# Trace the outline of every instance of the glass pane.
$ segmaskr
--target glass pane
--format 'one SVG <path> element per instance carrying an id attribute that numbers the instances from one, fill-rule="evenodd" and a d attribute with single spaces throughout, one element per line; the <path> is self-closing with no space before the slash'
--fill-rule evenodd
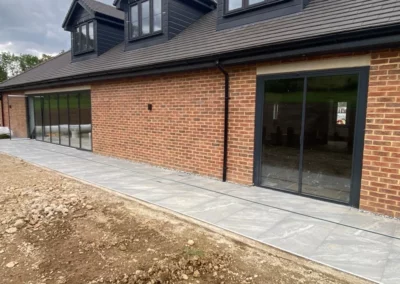
<path id="1" fill-rule="evenodd" d="M 51 127 L 50 120 L 50 115 L 49 110 L 50 106 L 49 99 L 49 95 L 48 97 L 47 95 L 43 97 L 43 116 L 44 134 L 44 141 L 49 142 L 51 142 L 51 132 L 50 125 Z"/>
<path id="2" fill-rule="evenodd" d="M 69 123 L 68 114 L 69 116 L 68 109 L 68 95 L 64 94 L 60 94 L 59 98 L 60 126 L 60 133 L 61 145 L 69 146 L 69 134 L 68 127 Z"/>
<path id="3" fill-rule="evenodd" d="M 349 202 L 351 181 L 352 163 L 352 155 L 353 149 L 357 94 L 358 88 L 358 75 L 338 75 L 336 76 L 312 77 L 308 78 L 308 82 L 305 129 L 303 174 L 303 193 L 336 200 L 344 202 Z"/>
<path id="4" fill-rule="evenodd" d="M 80 108 L 81 130 L 81 137 L 82 149 L 91 150 L 92 131 L 91 116 L 91 98 L 89 93 L 82 93 L 80 99 Z"/>
<path id="5" fill-rule="evenodd" d="M 229 11 L 237 9 L 242 7 L 242 0 L 228 0 L 228 9 Z"/>
<path id="6" fill-rule="evenodd" d="M 71 136 L 70 137 L 71 144 L 69 145 L 72 147 L 79 148 L 80 146 L 79 131 L 79 116 L 78 99 L 78 95 L 76 94 L 72 94 L 70 95 L 69 96 L 69 112 L 70 124 L 69 128 Z"/>
<path id="7" fill-rule="evenodd" d="M 299 187 L 299 165 L 300 143 L 304 82 L 304 78 L 284 79 L 266 81 L 265 86 L 263 117 L 263 137 L 261 185 L 268 187 L 293 191 L 297 192 Z"/>
<path id="8" fill-rule="evenodd" d="M 74 34 L 74 38 L 75 50 L 76 54 L 78 52 L 80 52 L 80 33 L 79 28 L 77 28 Z"/>
<path id="9" fill-rule="evenodd" d="M 52 140 L 51 138 L 52 143 L 59 144 L 60 141 L 59 136 L 59 125 L 58 106 L 58 95 L 50 95 L 50 107 L 51 127 L 51 132 Z"/>
<path id="10" fill-rule="evenodd" d="M 131 7 L 131 37 L 134 38 L 139 36 L 139 28 L 138 11 L 138 6 L 136 5 Z"/>
<path id="11" fill-rule="evenodd" d="M 141 13 L 142 11 L 141 18 L 141 30 L 143 35 L 146 34 L 150 33 L 150 12 L 149 1 L 144 1 L 146 2 L 142 2 L 141 7 Z"/>
<path id="12" fill-rule="evenodd" d="M 161 0 L 153 0 L 153 32 L 160 31 L 162 27 L 161 19 L 162 21 L 162 13 Z"/>
<path id="13" fill-rule="evenodd" d="M 34 100 L 34 104 L 35 122 L 35 130 L 36 140 L 43 140 L 42 118 L 42 101 L 41 97 L 35 97 Z"/>
<path id="14" fill-rule="evenodd" d="M 94 24 L 92 21 L 90 24 L 89 22 L 89 26 L 88 43 L 88 47 L 89 49 L 93 49 L 94 47 Z"/>
<path id="15" fill-rule="evenodd" d="M 264 2 L 264 0 L 249 0 L 249 5 L 251 5 L 259 3 Z"/>
<path id="16" fill-rule="evenodd" d="M 84 25 L 80 27 L 81 29 L 81 46 L 83 51 L 85 51 L 87 48 L 87 25 Z"/>

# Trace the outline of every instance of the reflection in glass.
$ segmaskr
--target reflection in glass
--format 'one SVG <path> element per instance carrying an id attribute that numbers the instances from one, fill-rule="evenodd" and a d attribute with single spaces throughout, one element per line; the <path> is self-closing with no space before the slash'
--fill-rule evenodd
<path id="1" fill-rule="evenodd" d="M 42 117 L 42 101 L 41 97 L 34 97 L 34 108 L 35 126 L 35 134 L 36 140 L 43 140 L 43 136 Z"/>
<path id="2" fill-rule="evenodd" d="M 81 44 L 82 50 L 86 50 L 87 48 L 87 25 L 84 25 L 80 27 L 81 31 Z"/>
<path id="3" fill-rule="evenodd" d="M 228 0 L 228 9 L 229 11 L 237 9 L 242 7 L 242 0 Z"/>
<path id="4" fill-rule="evenodd" d="M 68 95 L 64 94 L 60 94 L 59 97 L 59 104 L 60 124 L 60 135 L 61 145 L 69 146 L 69 121 L 68 114 L 69 116 L 68 109 Z"/>
<path id="5" fill-rule="evenodd" d="M 81 128 L 80 126 L 81 134 L 81 143 L 82 149 L 91 150 L 92 141 L 92 135 L 91 114 L 91 101 L 90 94 L 86 93 L 82 93 L 80 97 L 80 112 Z"/>
<path id="6" fill-rule="evenodd" d="M 69 127 L 70 135 L 70 145 L 71 147 L 80 148 L 79 129 L 79 106 L 78 95 L 76 94 L 70 94 L 69 97 L 69 113 L 70 123 Z"/>
<path id="7" fill-rule="evenodd" d="M 288 190 L 297 192 L 299 188 L 299 163 L 301 126 L 302 114 L 304 78 L 296 79 L 283 79 L 266 81 L 265 86 L 263 125 L 263 138 L 262 169 L 262 186 Z"/>
<path id="8" fill-rule="evenodd" d="M 303 193 L 346 202 L 349 202 L 350 195 L 352 164 L 352 158 L 356 108 L 356 103 L 358 88 L 358 75 L 335 75 L 337 76 L 309 77 L 308 81 L 306 101 L 306 115 L 304 135 L 304 149 L 302 189 Z"/>
<path id="9" fill-rule="evenodd" d="M 251 5 L 259 3 L 264 2 L 264 0 L 249 0 L 249 5 Z"/>
<path id="10" fill-rule="evenodd" d="M 50 112 L 49 114 L 50 105 L 49 96 L 44 96 L 43 99 L 43 119 L 44 141 L 49 142 L 51 142 L 51 133 Z"/>
<path id="11" fill-rule="evenodd" d="M 162 9 L 161 4 L 161 0 L 154 0 L 153 3 L 153 30 L 154 32 L 162 30 L 161 29 Z"/>
<path id="12" fill-rule="evenodd" d="M 59 144 L 60 141 L 59 136 L 59 125 L 58 106 L 58 96 L 56 95 L 51 95 L 49 96 L 50 100 L 50 108 L 51 128 L 51 139 L 52 143 Z"/>
<path id="13" fill-rule="evenodd" d="M 88 37 L 88 49 L 93 49 L 94 47 L 94 24 L 95 23 L 91 22 L 88 27 L 89 32 Z"/>
<path id="14" fill-rule="evenodd" d="M 138 5 L 135 5 L 131 7 L 130 15 L 131 21 L 131 38 L 134 38 L 139 36 L 139 24 L 138 9 Z"/>
<path id="15" fill-rule="evenodd" d="M 151 33 L 150 32 L 150 12 L 149 1 L 144 1 L 146 2 L 142 2 L 141 7 L 141 30 L 143 35 Z"/>

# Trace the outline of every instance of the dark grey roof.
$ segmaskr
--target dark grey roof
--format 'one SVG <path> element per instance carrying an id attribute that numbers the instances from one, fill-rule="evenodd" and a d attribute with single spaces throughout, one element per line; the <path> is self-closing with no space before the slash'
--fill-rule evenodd
<path id="1" fill-rule="evenodd" d="M 327 35 L 333 35 L 340 33 L 400 24 L 400 0 L 311 0 L 309 4 L 302 12 L 236 28 L 218 31 L 216 29 L 217 12 L 213 11 L 209 13 L 168 42 L 140 49 L 124 52 L 124 44 L 120 44 L 97 58 L 87 60 L 74 63 L 70 63 L 70 52 L 65 54 L 25 73 L 0 84 L 0 89 L 5 87 L 50 80 L 56 80 L 68 77 L 93 74 L 101 72 L 123 69 L 139 68 L 155 64 L 170 63 L 175 61 L 195 59 L 211 56 L 217 56 L 225 53 L 246 50 L 258 47 L 266 47 L 278 44 L 284 44 L 305 39 L 312 39 Z"/>
<path id="2" fill-rule="evenodd" d="M 125 16 L 124 12 L 118 10 L 114 7 L 94 0 L 80 0 L 88 6 L 88 8 L 95 12 L 110 16 L 116 18 L 124 20 L 124 16 Z"/>

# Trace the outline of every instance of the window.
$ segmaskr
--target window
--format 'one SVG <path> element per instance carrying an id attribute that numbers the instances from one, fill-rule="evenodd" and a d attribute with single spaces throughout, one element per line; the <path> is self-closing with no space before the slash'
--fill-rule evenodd
<path id="1" fill-rule="evenodd" d="M 227 2 L 227 12 L 230 12 L 240 10 L 238 11 L 250 8 L 254 5 L 254 6 L 258 6 L 264 4 L 268 5 L 269 4 L 276 4 L 287 0 L 226 0 Z"/>
<path id="2" fill-rule="evenodd" d="M 162 0 L 143 0 L 138 2 L 130 7 L 130 39 L 134 39 L 142 37 L 161 32 L 162 28 Z"/>
<path id="3" fill-rule="evenodd" d="M 346 125 L 347 117 L 347 102 L 338 102 L 337 105 L 337 116 L 336 121 L 337 125 Z"/>
<path id="4" fill-rule="evenodd" d="M 73 37 L 74 41 L 74 53 L 76 54 L 88 52 L 94 50 L 94 24 L 93 22 L 89 22 L 76 27 Z"/>

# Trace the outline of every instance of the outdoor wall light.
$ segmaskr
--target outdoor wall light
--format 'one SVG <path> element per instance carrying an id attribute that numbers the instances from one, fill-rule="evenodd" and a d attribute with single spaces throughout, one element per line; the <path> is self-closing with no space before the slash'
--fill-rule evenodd
<path id="1" fill-rule="evenodd" d="M 152 111 L 153 106 L 151 105 L 153 104 L 148 104 L 148 110 L 151 111 Z"/>

